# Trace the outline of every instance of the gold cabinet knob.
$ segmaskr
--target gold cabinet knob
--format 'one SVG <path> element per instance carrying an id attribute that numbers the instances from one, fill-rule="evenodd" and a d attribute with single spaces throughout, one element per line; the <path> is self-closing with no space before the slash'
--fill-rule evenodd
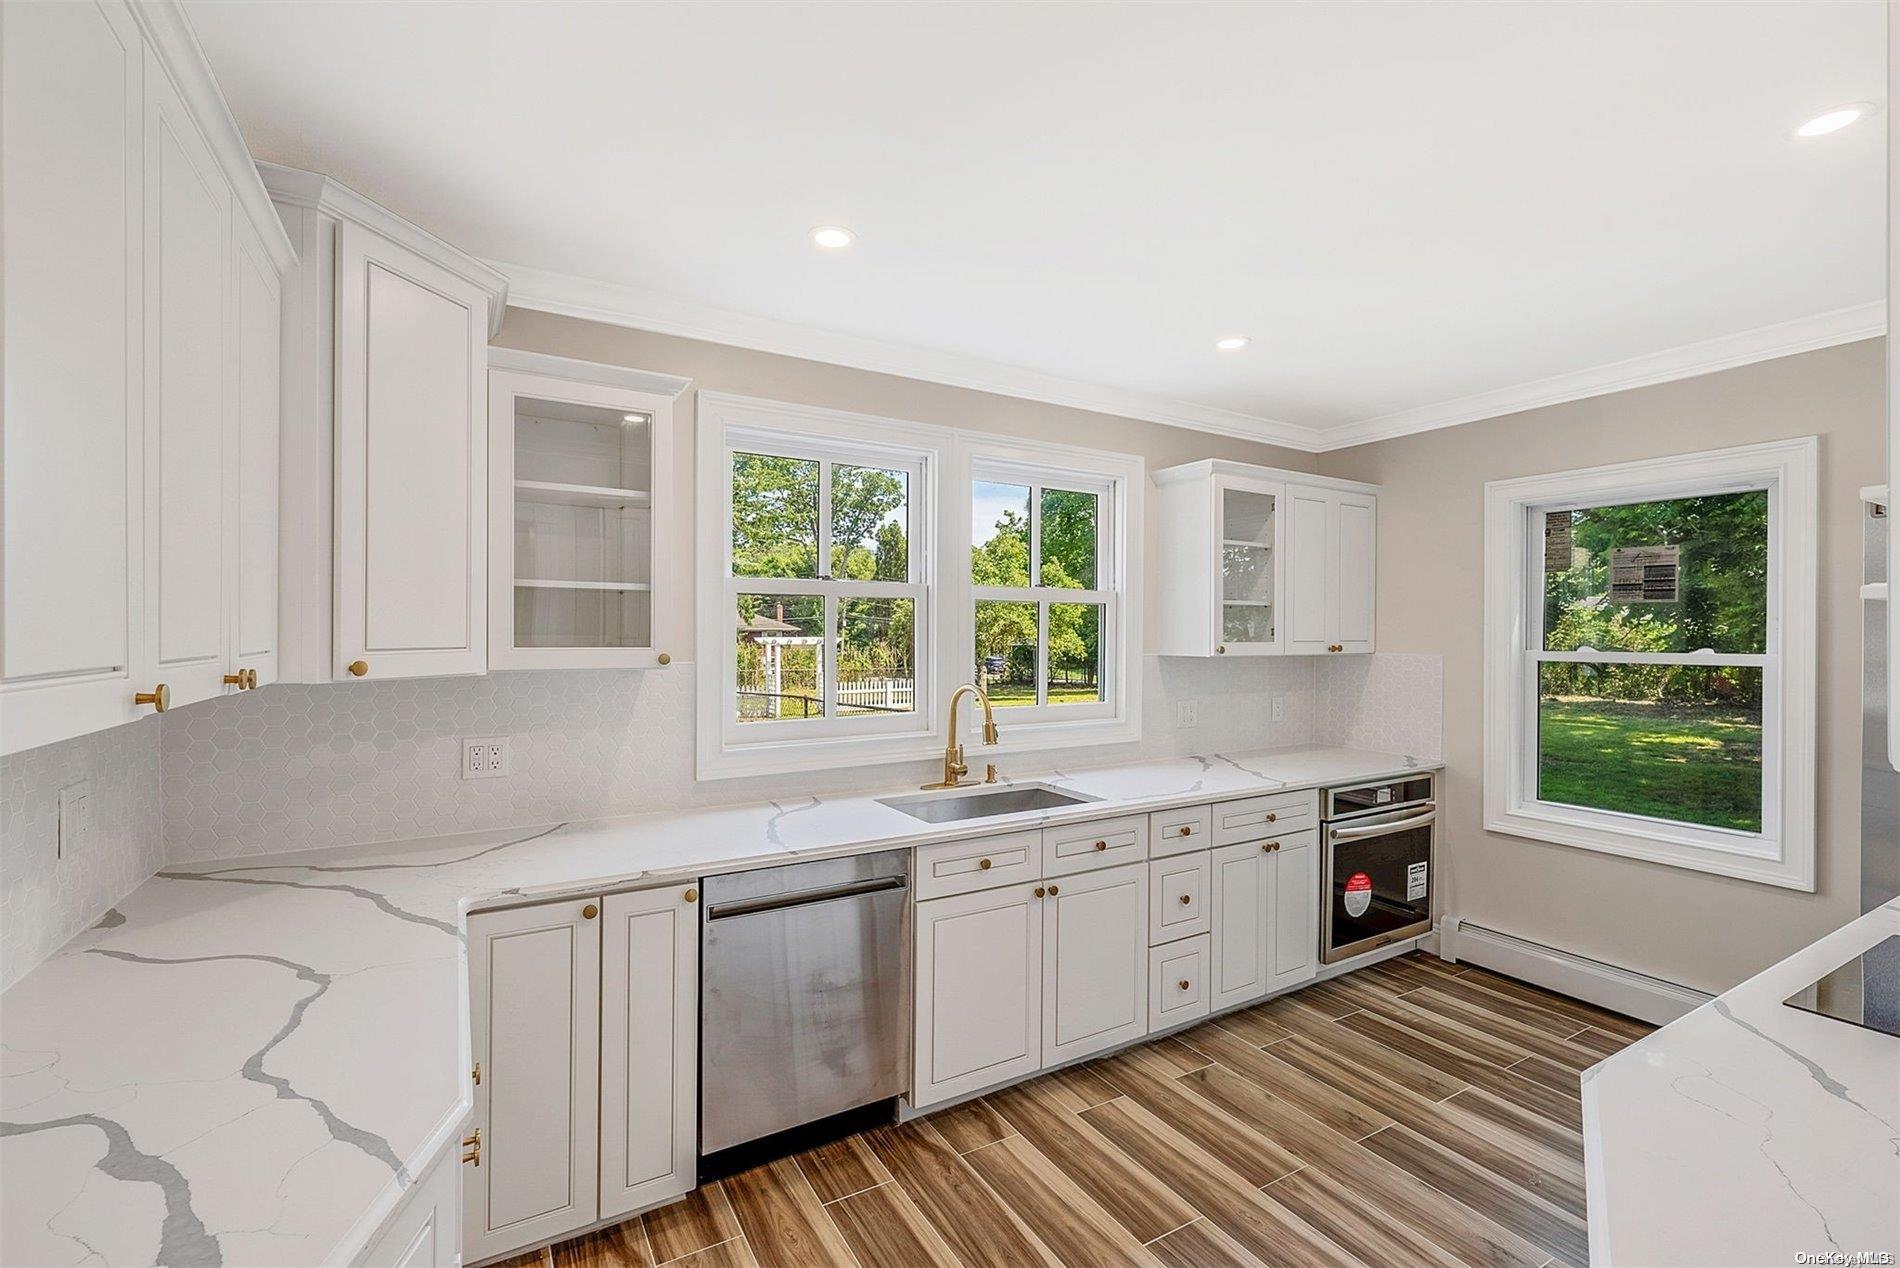
<path id="1" fill-rule="evenodd" d="M 1034 896 L 1037 898 L 1041 898 L 1045 896 L 1045 888 L 1041 886 L 1037 886 L 1033 891 Z"/>
<path id="2" fill-rule="evenodd" d="M 165 712 L 169 706 L 169 693 L 168 686 L 163 683 L 158 683 L 152 692 L 139 692 L 134 695 L 135 704 L 142 705 L 148 704 L 154 707 L 155 711 L 161 713 Z"/>
<path id="3" fill-rule="evenodd" d="M 1184 992 L 1190 990 L 1190 982 L 1186 979 L 1182 979 L 1177 982 L 1178 989 Z"/>
<path id="4" fill-rule="evenodd" d="M 1265 822 L 1272 823 L 1277 821 L 1277 812 L 1268 812 L 1265 816 Z"/>
<path id="5" fill-rule="evenodd" d="M 1216 647 L 1217 654 L 1225 654 L 1227 650 L 1224 644 L 1221 644 Z"/>
<path id="6" fill-rule="evenodd" d="M 682 896 L 684 901 L 689 904 L 697 902 L 698 892 L 696 888 L 689 887 L 684 892 Z"/>
<path id="7" fill-rule="evenodd" d="M 1177 829 L 1177 835 L 1183 837 L 1187 837 L 1192 835 L 1194 830 L 1192 825 L 1183 825 Z"/>
<path id="8" fill-rule="evenodd" d="M 254 668 L 248 668 L 243 671 L 245 679 L 243 685 L 243 689 L 248 690 L 256 689 L 258 685 L 257 672 Z"/>
<path id="9" fill-rule="evenodd" d="M 992 866 L 992 860 L 986 857 L 980 859 L 978 865 L 980 870 L 989 870 Z"/>
<path id="10" fill-rule="evenodd" d="M 669 653 L 662 652 L 657 655 L 657 663 L 662 666 L 669 665 L 672 659 Z"/>
<path id="11" fill-rule="evenodd" d="M 1098 852 L 1106 851 L 1108 847 L 1108 843 L 1104 840 L 1096 840 L 1093 847 Z"/>
<path id="12" fill-rule="evenodd" d="M 1048 887 L 1048 894 L 1053 897 L 1059 895 L 1059 887 L 1053 884 Z"/>
<path id="13" fill-rule="evenodd" d="M 352 676 L 363 677 L 368 673 L 369 667 L 366 661 L 361 659 L 351 662 L 347 667 L 348 671 Z"/>
<path id="14" fill-rule="evenodd" d="M 584 919 L 592 920 L 598 916 L 599 912 L 597 905 L 590 903 L 585 906 L 582 910 L 582 915 Z"/>
<path id="15" fill-rule="evenodd" d="M 467 1151 L 461 1157 L 461 1161 L 466 1164 L 472 1164 L 476 1167 L 480 1167 L 481 1143 L 481 1131 L 478 1127 L 470 1136 L 463 1138 L 461 1143 Z"/>
<path id="16" fill-rule="evenodd" d="M 243 671 L 233 674 L 226 674 L 221 677 L 224 684 L 237 686 L 240 690 L 244 689 L 245 683 L 245 676 Z"/>
<path id="17" fill-rule="evenodd" d="M 1190 894 L 1182 894 L 1179 899 L 1180 904 L 1185 905 L 1191 905 L 1192 899 Z"/>

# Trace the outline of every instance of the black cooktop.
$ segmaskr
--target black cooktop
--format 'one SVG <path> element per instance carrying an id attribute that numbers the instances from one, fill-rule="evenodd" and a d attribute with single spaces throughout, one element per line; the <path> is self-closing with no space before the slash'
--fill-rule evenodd
<path id="1" fill-rule="evenodd" d="M 1900 1037 L 1900 934 L 1888 937 L 1783 1001 L 1786 1005 Z"/>

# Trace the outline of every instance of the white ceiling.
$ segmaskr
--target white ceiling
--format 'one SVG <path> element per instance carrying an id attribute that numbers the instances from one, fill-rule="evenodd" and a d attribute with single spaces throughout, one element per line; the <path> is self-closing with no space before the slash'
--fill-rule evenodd
<path id="1" fill-rule="evenodd" d="M 613 314 L 635 324 L 1324 448 L 1874 333 L 1882 320 L 1886 114 L 1816 141 L 1792 141 L 1791 128 L 1840 102 L 1885 99 L 1882 3 L 1159 4 L 1155 5 L 394 3 L 186 0 L 191 19 L 256 156 L 329 174 L 512 274 L 515 302 Z M 835 221 L 858 231 L 857 246 L 832 256 L 809 245 L 808 228 Z M 1230 332 L 1253 336 L 1244 352 L 1216 353 L 1212 340 Z"/>

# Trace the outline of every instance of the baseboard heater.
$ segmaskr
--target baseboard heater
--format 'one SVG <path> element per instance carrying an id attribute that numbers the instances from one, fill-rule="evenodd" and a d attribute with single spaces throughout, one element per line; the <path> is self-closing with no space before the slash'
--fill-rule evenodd
<path id="1" fill-rule="evenodd" d="M 1474 924 L 1449 916 L 1439 926 L 1439 954 L 1447 960 L 1468 962 L 1628 1016 L 1660 1025 L 1672 1021 L 1713 998 L 1705 992 Z"/>

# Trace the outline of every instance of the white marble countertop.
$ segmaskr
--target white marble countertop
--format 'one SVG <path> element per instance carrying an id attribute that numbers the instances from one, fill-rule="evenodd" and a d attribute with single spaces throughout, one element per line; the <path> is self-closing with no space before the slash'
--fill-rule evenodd
<path id="1" fill-rule="evenodd" d="M 1585 1072 L 1583 1087 L 1590 1247 L 1594 1265 L 1791 1265 L 1799 1263 L 1855 1263 L 1856 1251 L 1900 1255 L 1900 1038 L 1784 1005 L 1784 999 L 1888 935 L 1900 934 L 1900 899 L 1832 933 Z"/>
<path id="2" fill-rule="evenodd" d="M 1082 806 L 961 823 L 925 824 L 868 796 L 776 802 L 351 847 L 163 870 L 0 998 L 0 1264 L 307 1264 L 347 1262 L 360 1253 L 416 1177 L 455 1139 L 469 1109 L 463 922 L 470 909 L 513 899 L 594 892 L 827 854 L 916 845 L 1071 820 L 1350 781 L 1435 766 L 1391 754 L 1306 747 L 1163 760 L 1061 773 L 1043 780 L 1096 799 Z"/>

